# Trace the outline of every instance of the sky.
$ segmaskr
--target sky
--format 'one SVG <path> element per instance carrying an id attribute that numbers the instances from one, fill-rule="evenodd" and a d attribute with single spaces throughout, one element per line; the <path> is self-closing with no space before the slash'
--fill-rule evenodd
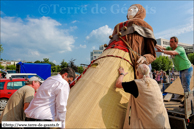
<path id="1" fill-rule="evenodd" d="M 0 42 L 4 50 L 0 58 L 8 60 L 21 61 L 30 61 L 43 60 L 43 58 L 49 58 L 49 60 L 59 66 L 63 59 L 67 62 L 75 59 L 75 64 L 79 66 L 81 64 L 90 64 L 90 53 L 94 50 L 98 50 L 100 45 L 108 44 L 109 40 L 109 35 L 111 35 L 114 27 L 119 23 L 127 20 L 126 17 L 128 8 L 134 4 L 141 4 L 146 10 L 146 18 L 144 19 L 148 24 L 152 26 L 154 33 L 156 39 L 161 38 L 168 39 L 172 36 L 177 36 L 182 43 L 193 44 L 193 6 L 194 4 L 192 0 L 188 1 L 126 1 L 85 1 L 62 1 L 64 0 L 57 1 L 47 0 L 41 1 L 36 0 L 30 1 L 22 1 L 0 0 L 0 33 Z"/>

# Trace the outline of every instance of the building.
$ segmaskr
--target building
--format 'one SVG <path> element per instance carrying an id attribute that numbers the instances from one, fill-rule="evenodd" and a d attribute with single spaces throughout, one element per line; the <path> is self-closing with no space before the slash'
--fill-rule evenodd
<path id="1" fill-rule="evenodd" d="M 104 49 L 105 50 L 104 44 L 103 46 L 102 44 L 99 48 L 99 50 L 93 50 L 90 54 L 90 61 L 97 59 L 102 53 Z"/>
<path id="2" fill-rule="evenodd" d="M 187 54 L 192 53 L 193 53 L 194 49 L 194 45 L 184 43 L 178 42 L 178 46 L 180 46 L 184 47 Z M 160 45 L 164 47 L 170 46 L 170 40 L 159 38 L 160 39 L 156 39 L 158 45 Z M 170 55 L 166 55 L 166 54 L 160 52 L 156 52 L 157 57 L 162 56 L 160 55 L 165 56 L 169 56 L 170 58 Z"/>
<path id="3" fill-rule="evenodd" d="M 16 67 L 16 64 L 20 61 L 0 61 L 1 66 L 5 66 L 4 67 L 11 65 L 15 65 Z"/>
<path id="4" fill-rule="evenodd" d="M 18 63 L 21 61 L 12 61 L 5 60 L 1 60 L 0 63 L 1 66 L 4 66 L 4 69 L 6 69 L 6 66 L 13 65 L 17 66 L 15 65 Z M 25 63 L 27 61 L 24 60 L 22 61 L 21 62 Z M 33 63 L 33 62 L 32 61 L 32 63 Z"/>

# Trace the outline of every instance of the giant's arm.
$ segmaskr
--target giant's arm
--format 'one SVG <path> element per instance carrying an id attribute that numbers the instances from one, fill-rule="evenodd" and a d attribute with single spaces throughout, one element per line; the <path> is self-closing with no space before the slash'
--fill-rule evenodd
<path id="1" fill-rule="evenodd" d="M 156 53 L 154 47 L 154 41 L 151 39 L 146 39 L 146 42 L 145 47 L 146 53 L 142 56 L 146 57 L 147 64 L 151 64 L 156 58 Z"/>

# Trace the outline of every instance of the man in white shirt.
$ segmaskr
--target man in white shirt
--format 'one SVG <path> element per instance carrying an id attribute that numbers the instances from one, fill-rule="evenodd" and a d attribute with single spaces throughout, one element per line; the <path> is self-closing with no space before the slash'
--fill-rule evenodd
<path id="1" fill-rule="evenodd" d="M 75 79 L 75 73 L 73 69 L 69 68 L 63 68 L 58 75 L 49 77 L 48 79 L 44 81 L 44 82 L 39 89 L 34 98 L 31 102 L 29 106 L 25 111 L 26 115 L 26 121 L 54 121 L 55 119 L 62 122 L 62 128 L 66 128 L 65 127 L 66 107 L 70 89 L 69 84 L 69 83 Z"/>

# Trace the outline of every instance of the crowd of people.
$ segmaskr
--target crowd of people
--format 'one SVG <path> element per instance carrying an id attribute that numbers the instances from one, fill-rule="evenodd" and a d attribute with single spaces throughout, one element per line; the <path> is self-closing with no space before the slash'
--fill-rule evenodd
<path id="1" fill-rule="evenodd" d="M 171 83 L 174 79 L 174 72 L 172 71 L 170 71 L 168 75 L 167 75 L 166 71 L 161 70 L 159 71 L 154 70 L 152 73 L 153 80 L 154 79 L 159 83 L 157 84 L 162 83 Z"/>

